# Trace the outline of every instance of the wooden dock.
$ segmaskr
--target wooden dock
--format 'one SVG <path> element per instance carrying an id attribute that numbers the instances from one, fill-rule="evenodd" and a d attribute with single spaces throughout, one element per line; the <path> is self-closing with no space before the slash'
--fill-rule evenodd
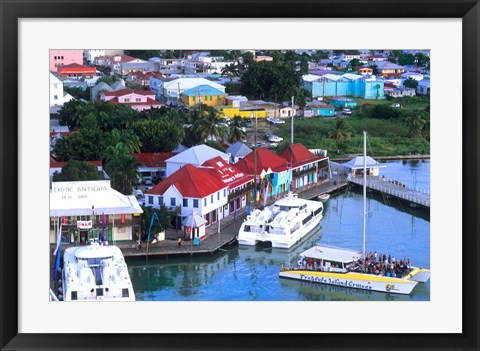
<path id="1" fill-rule="evenodd" d="M 397 198 L 408 202 L 412 207 L 419 206 L 430 208 L 430 192 L 423 192 L 416 189 L 413 189 L 400 182 L 383 177 L 373 177 L 369 176 L 367 179 L 367 188 L 377 191 L 385 195 Z M 363 186 L 363 178 L 350 178 L 349 182 Z"/>

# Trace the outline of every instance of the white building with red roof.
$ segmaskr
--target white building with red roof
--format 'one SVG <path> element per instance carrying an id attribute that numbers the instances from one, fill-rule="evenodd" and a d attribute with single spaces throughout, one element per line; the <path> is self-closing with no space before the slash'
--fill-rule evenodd
<path id="1" fill-rule="evenodd" d="M 129 105 L 136 110 L 139 111 L 152 108 L 158 108 L 164 105 L 155 100 L 155 96 L 153 92 L 149 91 L 135 91 L 131 89 L 123 89 L 116 91 L 103 91 L 100 95 L 100 100 L 109 102 L 117 104 L 125 104 Z"/>
<path id="2" fill-rule="evenodd" d="M 224 208 L 224 216 L 235 213 L 234 211 L 247 206 L 247 196 L 253 185 L 254 177 L 246 174 L 241 171 L 234 166 L 226 162 L 220 157 L 218 156 L 203 163 L 201 169 L 228 185 L 228 204 Z"/>
<path id="3" fill-rule="evenodd" d="M 224 208 L 227 204 L 228 198 L 228 191 L 229 185 L 214 176 L 208 171 L 201 167 L 198 168 L 191 164 L 187 164 L 182 167 L 145 193 L 145 205 L 154 207 L 158 209 L 163 205 L 173 211 L 177 211 L 183 220 L 192 213 L 196 213 L 206 219 L 209 225 L 224 217 Z"/>

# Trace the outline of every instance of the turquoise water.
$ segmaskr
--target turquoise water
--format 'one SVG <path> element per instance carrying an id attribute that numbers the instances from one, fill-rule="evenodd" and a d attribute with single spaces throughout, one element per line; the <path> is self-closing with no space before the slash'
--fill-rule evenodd
<path id="1" fill-rule="evenodd" d="M 324 301 L 366 300 L 373 301 L 398 300 L 412 300 L 421 301 L 430 300 L 430 283 L 418 284 L 412 293 L 407 296 L 369 292 L 284 279 L 280 279 L 278 275 L 281 265 L 295 265 L 298 259 L 298 254 L 316 243 L 331 245 L 360 250 L 362 249 L 362 197 L 359 192 L 345 191 L 331 197 L 325 204 L 324 217 L 318 227 L 297 246 L 289 250 L 234 245 L 228 250 L 209 256 L 186 258 L 159 258 L 146 260 L 128 260 L 129 268 L 138 301 Z M 367 199 L 367 222 L 366 251 L 390 254 L 401 259 L 410 258 L 412 265 L 430 268 L 430 224 L 428 214 L 417 209 L 411 209 L 395 200 L 378 197 L 372 198 L 370 193 Z M 429 189 L 430 169 L 428 160 L 417 162 L 392 161 L 387 163 L 388 167 L 381 170 L 381 174 L 408 184 L 414 180 L 424 188 Z"/>

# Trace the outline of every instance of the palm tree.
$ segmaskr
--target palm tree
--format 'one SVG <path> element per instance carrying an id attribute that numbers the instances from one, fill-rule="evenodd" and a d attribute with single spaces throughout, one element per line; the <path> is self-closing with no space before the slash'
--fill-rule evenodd
<path id="1" fill-rule="evenodd" d="M 131 130 L 127 130 L 121 131 L 117 129 L 114 129 L 111 134 L 112 141 L 110 145 L 116 145 L 121 142 L 127 149 L 129 153 L 140 152 L 140 148 L 142 144 L 138 136 Z"/>
<path id="2" fill-rule="evenodd" d="M 231 122 L 228 129 L 229 129 L 228 134 L 228 141 L 233 144 L 234 143 L 238 141 L 240 141 L 246 138 L 245 123 L 241 117 L 239 116 L 235 116 Z"/>
<path id="3" fill-rule="evenodd" d="M 138 164 L 137 160 L 129 154 L 129 151 L 123 143 L 120 142 L 115 145 L 110 145 L 107 149 L 105 161 L 105 169 L 110 178 L 112 187 L 123 194 L 127 195 L 131 194 L 132 185 L 135 184 L 138 176 L 138 172 L 137 168 Z"/>
<path id="4" fill-rule="evenodd" d="M 209 107 L 207 109 L 207 114 L 196 121 L 193 126 L 199 135 L 202 140 L 215 140 L 222 139 L 226 137 L 227 133 L 225 126 L 221 125 L 220 115 L 218 111 L 213 108 Z"/>
<path id="5" fill-rule="evenodd" d="M 336 141 L 347 141 L 351 139 L 353 133 L 351 128 L 349 124 L 343 119 L 337 119 L 333 128 L 328 134 L 329 138 Z"/>

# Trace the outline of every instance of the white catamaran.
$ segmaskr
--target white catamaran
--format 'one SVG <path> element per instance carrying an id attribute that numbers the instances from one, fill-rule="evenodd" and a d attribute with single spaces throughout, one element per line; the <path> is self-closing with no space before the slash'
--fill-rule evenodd
<path id="1" fill-rule="evenodd" d="M 382 267 L 383 262 L 379 263 L 375 261 L 371 262 L 365 251 L 366 209 L 366 131 L 364 133 L 363 206 L 363 252 L 359 252 L 345 249 L 326 246 L 315 246 L 301 253 L 297 268 L 290 268 L 282 267 L 279 275 L 280 277 L 344 287 L 389 293 L 410 294 L 418 282 L 424 283 L 430 279 L 430 270 L 411 266 L 404 262 L 394 266 L 394 263 L 386 262 L 387 269 L 383 272 L 381 267 L 377 272 L 377 266 Z"/>
<path id="2" fill-rule="evenodd" d="M 323 204 L 319 201 L 307 200 L 299 198 L 296 194 L 290 193 L 286 196 L 278 200 L 273 204 L 265 208 L 261 211 L 258 209 L 254 210 L 241 225 L 237 238 L 239 245 L 255 245 L 260 242 L 271 242 L 273 248 L 290 248 L 296 243 L 312 231 L 319 223 L 323 216 Z"/>
<path id="3" fill-rule="evenodd" d="M 64 251 L 63 282 L 64 301 L 135 301 L 135 296 L 128 269 L 121 250 L 116 246 L 111 245 L 101 246 L 95 243 L 87 246 L 69 248 Z"/>

